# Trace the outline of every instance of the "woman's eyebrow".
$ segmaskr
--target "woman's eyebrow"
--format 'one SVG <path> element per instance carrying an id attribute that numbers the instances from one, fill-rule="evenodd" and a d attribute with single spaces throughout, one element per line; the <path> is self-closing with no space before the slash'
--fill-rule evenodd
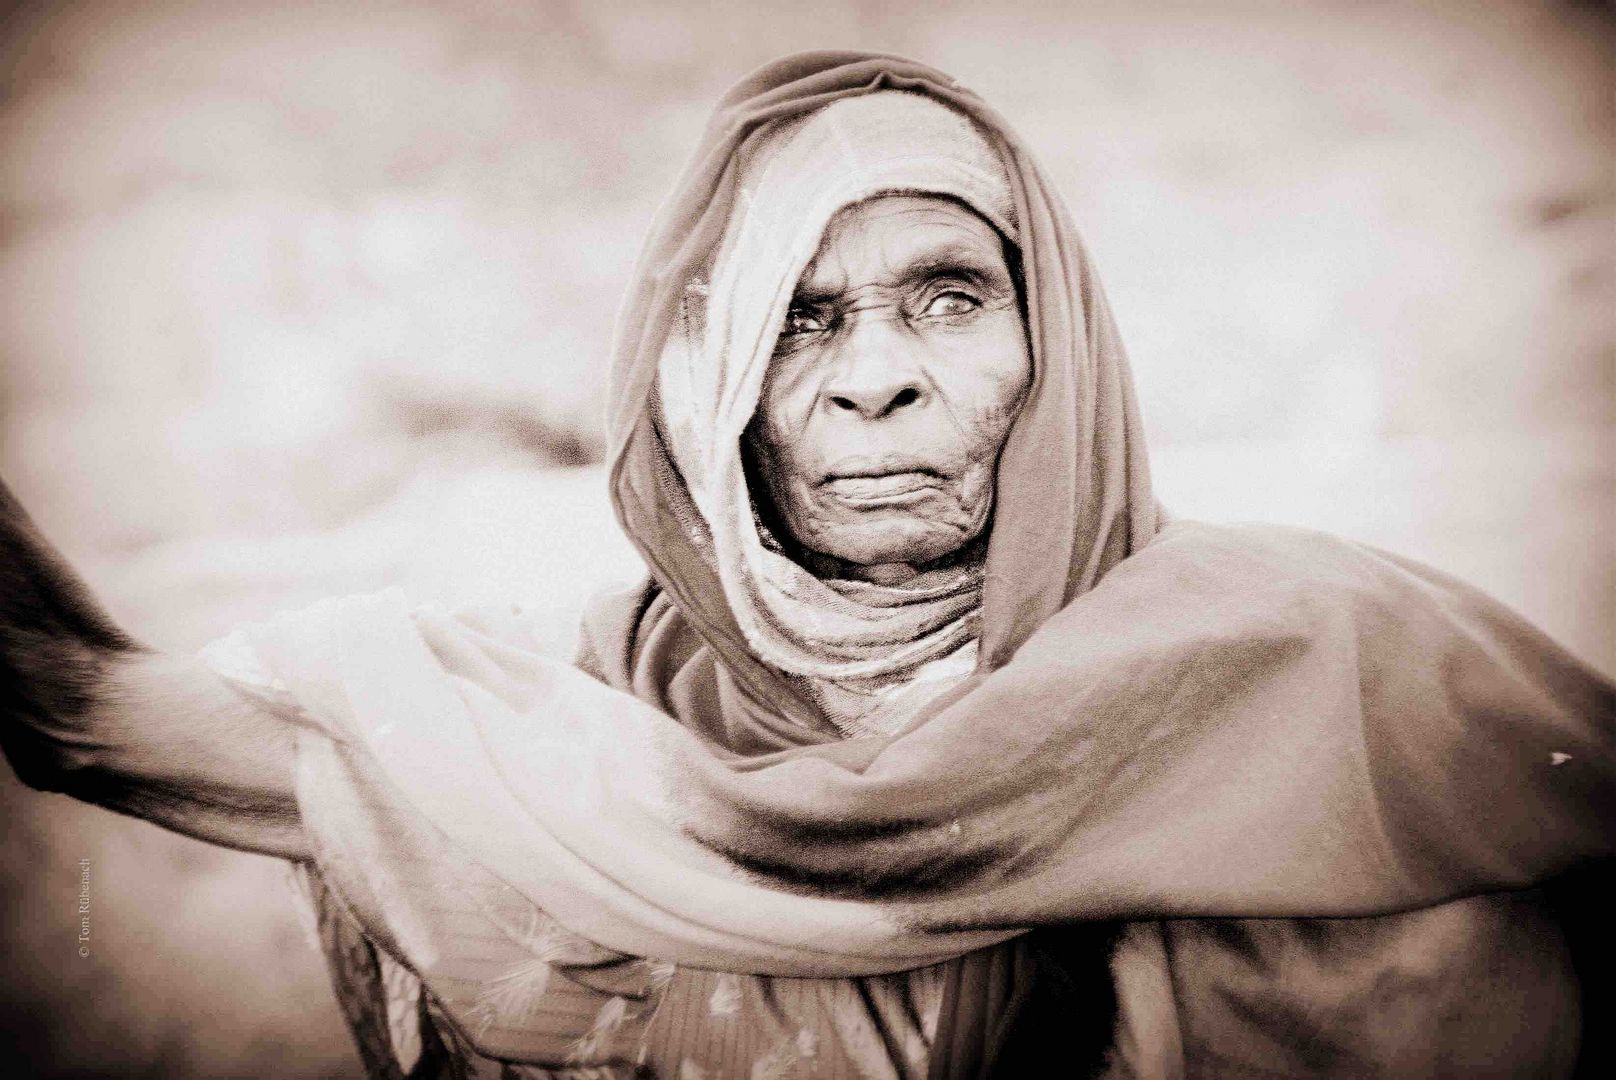
<path id="1" fill-rule="evenodd" d="M 923 252 L 885 276 L 891 285 L 898 286 L 944 278 L 957 278 L 980 287 L 1007 290 L 1013 287 L 1012 278 L 1002 260 L 989 258 L 966 244 Z M 840 287 L 817 287 L 810 285 L 801 285 L 794 291 L 791 302 L 792 306 L 811 307 L 834 304 L 848 289 Z"/>
<path id="2" fill-rule="evenodd" d="M 1002 263 L 982 256 L 973 250 L 962 248 L 957 250 L 930 252 L 912 261 L 900 269 L 894 279 L 904 282 L 924 281 L 948 277 L 959 278 L 979 286 L 1008 288 L 1011 283 L 1009 273 Z"/>

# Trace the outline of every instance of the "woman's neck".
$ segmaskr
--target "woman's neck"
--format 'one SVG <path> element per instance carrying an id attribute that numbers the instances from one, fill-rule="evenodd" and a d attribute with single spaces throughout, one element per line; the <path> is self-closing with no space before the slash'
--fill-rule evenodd
<path id="1" fill-rule="evenodd" d="M 920 563 L 897 562 L 870 564 L 854 563 L 800 547 L 793 542 L 786 546 L 787 553 L 814 576 L 823 579 L 856 580 L 887 586 L 901 585 L 927 572 L 979 561 L 985 556 L 987 528 L 982 534 L 955 551 L 940 558 Z"/>

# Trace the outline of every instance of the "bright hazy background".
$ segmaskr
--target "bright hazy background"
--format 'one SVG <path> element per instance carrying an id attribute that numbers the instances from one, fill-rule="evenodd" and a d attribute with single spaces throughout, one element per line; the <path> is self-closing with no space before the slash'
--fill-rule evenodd
<path id="1" fill-rule="evenodd" d="M 1182 515 L 1311 523 L 1396 548 L 1464 575 L 1503 597 L 1607 672 L 1616 670 L 1616 422 L 1616 39 L 1608 9 L 1574 4 L 1170 4 L 590 3 L 307 6 L 270 2 L 33 6 L 11 9 L 0 30 L 0 471 L 129 627 L 157 645 L 189 650 L 238 623 L 326 595 L 401 584 L 423 601 L 548 603 L 560 651 L 586 592 L 636 570 L 603 498 L 598 417 L 613 313 L 644 229 L 723 89 L 765 60 L 806 47 L 879 47 L 934 62 L 986 96 L 1042 155 L 1096 256 L 1134 359 L 1163 500 Z M 56 1076 L 357 1076 L 317 953 L 305 943 L 273 861 L 221 851 L 18 785 L 0 769 L 0 1048 L 27 1073 Z M 76 955 L 78 860 L 92 861 L 92 955 Z"/>

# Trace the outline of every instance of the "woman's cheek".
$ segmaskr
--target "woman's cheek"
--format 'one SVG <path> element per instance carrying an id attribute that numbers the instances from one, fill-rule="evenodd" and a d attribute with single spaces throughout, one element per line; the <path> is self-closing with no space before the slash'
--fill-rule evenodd
<path id="1" fill-rule="evenodd" d="M 978 460 L 968 467 L 960 485 L 960 507 L 963 514 L 971 519 L 974 525 L 980 525 L 991 507 L 993 499 L 994 462 Z"/>
<path id="2" fill-rule="evenodd" d="M 937 370 L 937 382 L 943 387 L 956 416 L 961 418 L 962 441 L 970 458 L 985 455 L 995 458 L 1031 384 L 1031 364 L 1019 318 L 1001 316 L 998 323 L 965 347 L 966 343 Z"/>
<path id="3" fill-rule="evenodd" d="M 765 399 L 760 406 L 763 412 L 762 432 L 767 446 L 767 457 L 775 467 L 784 468 L 791 472 L 797 471 L 799 454 L 802 449 L 801 444 L 810 418 L 813 395 L 799 392 L 795 394 L 778 394 Z"/>
<path id="4" fill-rule="evenodd" d="M 999 380 L 983 384 L 967 397 L 960 412 L 965 418 L 962 434 L 964 456 L 971 462 L 985 462 L 991 468 L 1019 408 L 1024 392 L 1024 386 L 1019 386 L 1008 380 Z"/>

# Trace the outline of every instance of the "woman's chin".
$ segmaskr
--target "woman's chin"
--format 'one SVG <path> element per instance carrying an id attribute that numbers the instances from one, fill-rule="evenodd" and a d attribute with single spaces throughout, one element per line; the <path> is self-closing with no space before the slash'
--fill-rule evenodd
<path id="1" fill-rule="evenodd" d="M 910 577 L 920 568 L 947 558 L 965 546 L 972 537 L 971 533 L 933 522 L 899 521 L 847 526 L 817 534 L 808 546 L 811 552 L 840 564 L 842 576 L 871 580 L 900 576 L 895 568 L 908 567 Z"/>

